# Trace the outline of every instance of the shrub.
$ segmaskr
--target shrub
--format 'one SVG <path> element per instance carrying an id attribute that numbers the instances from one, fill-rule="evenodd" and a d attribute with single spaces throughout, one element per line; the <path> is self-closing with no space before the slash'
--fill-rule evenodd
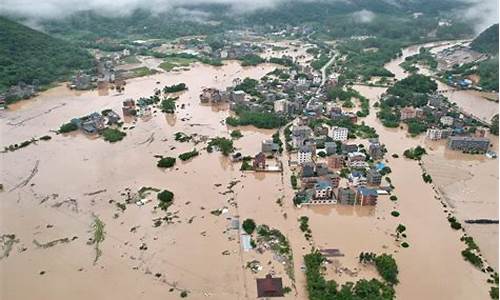
<path id="1" fill-rule="evenodd" d="M 252 219 L 245 219 L 243 223 L 242 222 L 242 227 L 244 231 L 248 234 L 252 234 L 254 231 L 256 227 L 256 224 L 254 220 Z"/>
<path id="2" fill-rule="evenodd" d="M 157 198 L 160 202 L 159 207 L 163 210 L 167 210 L 169 206 L 173 203 L 174 194 L 171 192 L 167 190 L 163 190 L 162 192 L 158 193 Z"/>
<path id="3" fill-rule="evenodd" d="M 52 137 L 48 135 L 47 135 L 40 137 L 40 140 L 47 141 L 51 139 L 52 139 Z"/>
<path id="4" fill-rule="evenodd" d="M 448 222 L 449 220 L 450 225 L 453 229 L 458 230 L 462 228 L 461 224 L 457 221 L 455 217 L 448 217 Z"/>
<path id="5" fill-rule="evenodd" d="M 408 248 L 409 246 L 410 245 L 406 242 L 402 242 L 404 243 L 401 243 L 401 246 L 404 248 Z"/>
<path id="6" fill-rule="evenodd" d="M 233 130 L 230 135 L 232 138 L 237 139 L 241 138 L 243 136 L 240 130 Z"/>
<path id="7" fill-rule="evenodd" d="M 388 198 L 393 201 L 397 201 L 398 199 L 398 197 L 394 195 L 392 195 Z"/>
<path id="8" fill-rule="evenodd" d="M 157 166 L 161 168 L 169 168 L 175 165 L 176 159 L 177 158 L 169 157 L 163 157 L 158 161 Z"/>
<path id="9" fill-rule="evenodd" d="M 393 217 L 399 217 L 400 215 L 401 214 L 397 211 L 392 211 L 391 214 Z"/>
<path id="10" fill-rule="evenodd" d="M 191 150 L 193 151 L 183 153 L 179 155 L 179 159 L 183 160 L 181 161 L 186 161 L 194 157 L 199 155 L 199 152 L 195 149 Z"/>
<path id="11" fill-rule="evenodd" d="M 59 131 L 61 133 L 65 133 L 77 130 L 78 128 L 79 127 L 75 124 L 70 122 L 71 123 L 66 123 L 60 126 Z"/>
<path id="12" fill-rule="evenodd" d="M 294 189 L 296 189 L 298 184 L 297 180 L 297 176 L 294 174 L 292 175 L 291 176 L 291 184 Z"/>
<path id="13" fill-rule="evenodd" d="M 126 135 L 126 133 L 121 131 L 117 129 L 111 128 L 106 128 L 103 132 L 102 134 L 104 138 L 104 140 L 113 143 L 122 140 Z"/>
<path id="14" fill-rule="evenodd" d="M 182 298 L 186 298 L 188 296 L 188 292 L 187 291 L 183 291 L 180 293 L 180 297 Z"/>

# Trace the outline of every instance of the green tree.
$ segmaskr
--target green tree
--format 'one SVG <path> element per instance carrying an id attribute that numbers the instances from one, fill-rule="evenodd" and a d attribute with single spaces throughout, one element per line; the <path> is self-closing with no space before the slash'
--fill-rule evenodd
<path id="1" fill-rule="evenodd" d="M 242 222 L 242 227 L 244 231 L 248 234 L 252 234 L 254 231 L 256 227 L 256 224 L 254 220 L 252 219 L 245 219 L 243 223 Z"/>

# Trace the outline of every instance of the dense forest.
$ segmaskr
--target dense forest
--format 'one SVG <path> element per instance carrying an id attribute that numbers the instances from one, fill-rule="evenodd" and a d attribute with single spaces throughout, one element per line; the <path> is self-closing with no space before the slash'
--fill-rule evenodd
<path id="1" fill-rule="evenodd" d="M 499 24 L 494 24 L 484 31 L 476 38 L 472 41 L 471 46 L 472 49 L 483 53 L 493 54 L 498 54 L 499 48 L 498 49 L 499 37 Z"/>
<path id="2" fill-rule="evenodd" d="M 0 92 L 21 81 L 30 84 L 36 82 L 43 86 L 66 76 L 79 69 L 87 69 L 93 67 L 93 61 L 92 57 L 88 52 L 77 47 L 65 41 L 57 39 L 4 18 L 0 16 Z"/>

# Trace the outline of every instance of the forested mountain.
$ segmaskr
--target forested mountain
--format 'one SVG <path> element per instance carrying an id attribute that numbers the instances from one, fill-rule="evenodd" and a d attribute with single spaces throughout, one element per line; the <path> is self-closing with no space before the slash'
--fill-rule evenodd
<path id="1" fill-rule="evenodd" d="M 87 69 L 93 67 L 93 58 L 87 51 L 79 48 L 65 41 L 54 38 L 48 35 L 2 17 L 0 17 L 0 92 L 21 81 L 30 84 L 35 80 L 41 85 L 45 85 L 62 78 L 70 74 L 77 69 Z"/>
<path id="2" fill-rule="evenodd" d="M 375 35 L 379 37 L 417 41 L 430 32 L 435 30 L 436 39 L 444 39 L 469 36 L 473 34 L 472 25 L 455 19 L 450 26 L 438 27 L 438 23 L 441 18 L 451 18 L 456 10 L 462 8 L 463 3 L 455 0 L 434 1 L 430 0 L 394 0 L 388 1 L 380 0 L 332 1 L 284 1 L 274 6 L 243 12 L 235 12 L 229 4 L 182 5 L 165 12 L 144 10 L 137 10 L 130 14 L 122 16 L 104 16 L 91 11 L 82 11 L 64 18 L 47 21 L 41 23 L 49 33 L 77 40 L 88 40 L 105 37 L 127 39 L 136 37 L 149 38 L 173 38 L 187 35 L 220 33 L 230 29 L 256 27 L 262 30 L 274 30 L 288 26 L 310 25 L 319 34 L 328 38 L 348 37 L 354 35 Z M 418 17 L 412 15 L 416 12 L 420 13 Z"/>
<path id="3" fill-rule="evenodd" d="M 498 49 L 499 37 L 499 24 L 494 24 L 481 33 L 477 38 L 475 38 L 471 44 L 471 48 L 475 50 L 483 53 L 494 54 L 498 54 L 499 48 Z"/>

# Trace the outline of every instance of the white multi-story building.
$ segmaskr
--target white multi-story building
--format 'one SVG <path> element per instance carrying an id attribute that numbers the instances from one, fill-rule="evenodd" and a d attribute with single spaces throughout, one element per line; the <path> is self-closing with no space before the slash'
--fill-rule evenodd
<path id="1" fill-rule="evenodd" d="M 343 127 L 333 127 L 331 131 L 331 138 L 335 141 L 346 141 L 348 137 L 348 129 Z"/>
<path id="2" fill-rule="evenodd" d="M 284 99 L 282 99 L 274 102 L 274 111 L 277 113 L 287 113 L 288 103 L 288 101 Z"/>
<path id="3" fill-rule="evenodd" d="M 452 131 L 448 128 L 449 129 L 430 128 L 428 130 L 427 128 L 426 136 L 428 139 L 435 140 L 445 139 L 449 137 L 450 136 Z"/>
<path id="4" fill-rule="evenodd" d="M 311 146 L 307 145 L 299 148 L 298 153 L 298 163 L 301 164 L 307 163 L 312 161 L 312 157 L 313 153 Z"/>

